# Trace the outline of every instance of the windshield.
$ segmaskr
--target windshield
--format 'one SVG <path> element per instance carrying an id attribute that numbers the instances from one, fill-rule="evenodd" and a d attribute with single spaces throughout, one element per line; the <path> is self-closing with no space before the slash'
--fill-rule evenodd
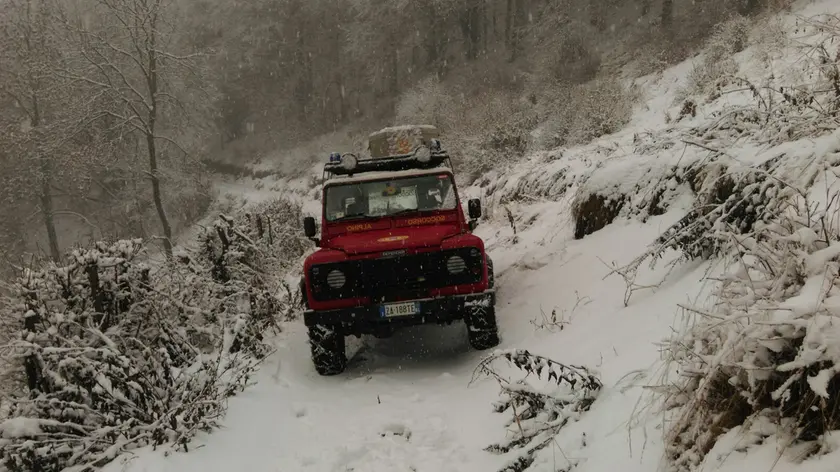
<path id="1" fill-rule="evenodd" d="M 388 216 L 403 213 L 455 209 L 457 204 L 451 176 L 447 174 L 432 174 L 420 176 L 412 176 L 387 180 L 360 182 L 338 185 L 331 185 L 326 188 L 326 219 L 331 222 L 341 220 Z"/>

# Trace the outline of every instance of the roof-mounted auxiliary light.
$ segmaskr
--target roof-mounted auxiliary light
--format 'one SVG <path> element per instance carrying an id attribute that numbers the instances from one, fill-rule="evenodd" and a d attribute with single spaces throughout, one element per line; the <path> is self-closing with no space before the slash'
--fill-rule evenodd
<path id="1" fill-rule="evenodd" d="M 351 171 L 355 169 L 357 165 L 358 161 L 355 155 L 347 153 L 341 157 L 341 163 L 343 168 L 349 171 Z"/>
<path id="2" fill-rule="evenodd" d="M 414 153 L 414 157 L 420 162 L 425 163 L 429 162 L 431 158 L 431 150 L 425 146 L 421 146 L 416 149 Z"/>

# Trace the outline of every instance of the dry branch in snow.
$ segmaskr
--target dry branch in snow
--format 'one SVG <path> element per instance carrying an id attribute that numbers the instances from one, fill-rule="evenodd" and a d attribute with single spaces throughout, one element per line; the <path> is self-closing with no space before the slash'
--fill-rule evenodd
<path id="1" fill-rule="evenodd" d="M 494 405 L 495 411 L 499 413 L 510 411 L 513 416 L 509 426 L 513 435 L 502 443 L 492 445 L 485 449 L 498 455 L 510 453 L 511 461 L 501 472 L 523 472 L 534 462 L 536 453 L 550 444 L 559 431 L 571 421 L 577 421 L 582 413 L 589 410 L 602 388 L 602 384 L 597 375 L 585 367 L 562 364 L 547 358 L 533 354 L 526 350 L 516 349 L 505 351 L 497 351 L 480 362 L 473 376 L 473 382 L 482 376 L 495 379 L 500 384 L 502 400 Z M 512 381 L 500 372 L 498 361 L 506 361 L 507 365 L 514 367 L 520 372 L 526 373 L 526 377 Z M 534 385 L 533 381 L 539 381 L 540 385 Z"/>

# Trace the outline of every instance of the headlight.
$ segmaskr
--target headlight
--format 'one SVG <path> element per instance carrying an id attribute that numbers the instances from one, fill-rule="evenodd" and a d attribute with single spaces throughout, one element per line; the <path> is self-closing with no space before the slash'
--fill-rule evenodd
<path id="1" fill-rule="evenodd" d="M 448 259 L 446 264 L 447 270 L 450 274 L 458 274 L 462 272 L 466 269 L 466 263 L 461 256 L 456 255 L 452 256 Z"/>
<path id="2" fill-rule="evenodd" d="M 344 273 L 337 269 L 334 269 L 327 274 L 327 283 L 331 288 L 336 289 L 340 289 L 345 285 L 346 281 L 346 277 Z"/>

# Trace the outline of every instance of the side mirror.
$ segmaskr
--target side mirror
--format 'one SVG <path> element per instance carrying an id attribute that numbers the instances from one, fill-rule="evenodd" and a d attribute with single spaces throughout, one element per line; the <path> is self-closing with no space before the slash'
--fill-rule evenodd
<path id="1" fill-rule="evenodd" d="M 313 239 L 316 235 L 317 228 L 316 227 L 316 223 L 314 217 L 308 216 L 303 219 L 304 230 L 305 236 L 310 239 Z"/>
<path id="2" fill-rule="evenodd" d="M 481 203 L 479 199 L 470 199 L 468 202 L 468 212 L 470 219 L 475 220 L 481 218 L 482 212 Z"/>

